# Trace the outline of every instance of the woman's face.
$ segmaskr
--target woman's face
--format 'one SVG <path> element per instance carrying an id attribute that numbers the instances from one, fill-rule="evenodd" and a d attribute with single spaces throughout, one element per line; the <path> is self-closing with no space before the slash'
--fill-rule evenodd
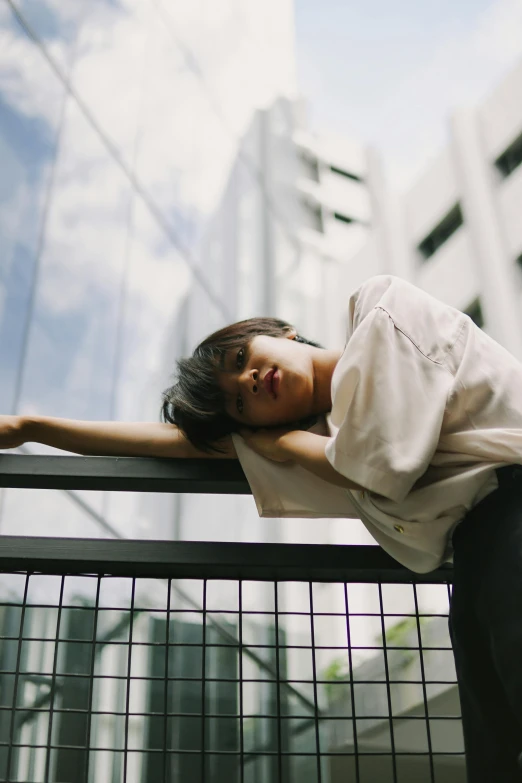
<path id="1" fill-rule="evenodd" d="M 225 395 L 227 412 L 230 417 L 246 426 L 257 427 L 268 427 L 292 423 L 312 414 L 314 403 L 314 369 L 309 347 L 305 344 L 294 342 L 293 334 L 285 337 L 256 336 L 240 348 L 228 350 L 224 357 L 219 375 L 219 386 Z"/>

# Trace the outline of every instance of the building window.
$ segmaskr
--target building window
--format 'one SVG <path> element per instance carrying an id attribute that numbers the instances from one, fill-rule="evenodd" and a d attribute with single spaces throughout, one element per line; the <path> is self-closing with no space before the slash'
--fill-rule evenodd
<path id="1" fill-rule="evenodd" d="M 338 167 L 331 165 L 330 170 L 334 173 L 347 178 L 358 182 L 362 182 L 361 177 L 350 172 L 348 172 Z"/>
<path id="2" fill-rule="evenodd" d="M 464 311 L 479 328 L 483 328 L 484 324 L 484 318 L 481 306 L 480 299 L 477 298 L 468 308 Z"/>
<path id="3" fill-rule="evenodd" d="M 497 159 L 495 162 L 496 167 L 504 177 L 509 176 L 522 162 L 522 133 Z"/>
<path id="4" fill-rule="evenodd" d="M 337 212 L 334 212 L 334 218 L 339 221 L 345 223 L 350 224 L 354 222 L 354 219 L 352 218 Z"/>
<path id="5" fill-rule="evenodd" d="M 299 156 L 300 160 L 300 166 L 301 174 L 308 179 L 314 182 L 319 182 L 319 166 L 317 158 L 314 157 L 307 153 L 303 153 Z"/>
<path id="6" fill-rule="evenodd" d="M 304 226 L 320 233 L 324 233 L 323 215 L 320 205 L 304 200 L 303 203 L 303 220 Z"/>
<path id="7" fill-rule="evenodd" d="M 445 216 L 441 221 L 422 242 L 417 246 L 423 259 L 426 260 L 432 256 L 449 238 L 463 223 L 463 219 L 459 203 L 457 203 Z"/>

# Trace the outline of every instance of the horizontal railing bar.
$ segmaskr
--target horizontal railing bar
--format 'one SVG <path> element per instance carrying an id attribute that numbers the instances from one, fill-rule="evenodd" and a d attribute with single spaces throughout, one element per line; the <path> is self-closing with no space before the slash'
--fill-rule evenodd
<path id="1" fill-rule="evenodd" d="M 243 713 L 240 717 L 239 713 L 214 713 L 205 711 L 205 718 L 213 718 L 238 721 L 242 719 L 259 719 L 276 721 L 280 720 L 284 722 L 299 721 L 307 722 L 311 720 L 310 715 L 299 714 L 285 715 L 279 715 L 263 713 Z M 174 717 L 187 718 L 200 718 L 202 713 L 186 712 L 169 712 L 161 711 L 139 712 L 128 713 L 134 717 L 155 717 L 170 718 Z M 319 720 L 332 723 L 343 723 L 347 721 L 353 722 L 353 716 L 348 713 L 344 715 L 320 715 Z M 65 708 L 53 707 L 53 714 L 72 715 L 87 715 L 90 711 L 77 708 Z M 406 715 L 400 713 L 392 715 L 393 719 L 399 721 L 426 721 L 426 716 L 422 714 L 418 715 Z M 48 707 L 35 707 L 26 705 L 17 707 L 15 712 L 48 713 Z M 97 716 L 105 716 L 124 717 L 127 713 L 123 711 L 92 710 L 90 714 Z M 429 715 L 429 721 L 452 721 L 461 720 L 461 715 L 445 715 Z M 364 714 L 366 715 L 355 716 L 357 720 L 389 720 L 389 714 Z M 0 713 L 12 711 L 12 706 L 0 706 Z M 336 687 L 337 682 L 328 681 L 329 685 Z"/>
<path id="2" fill-rule="evenodd" d="M 196 676 L 190 677 L 179 677 L 174 676 L 166 678 L 159 675 L 147 677 L 143 676 L 130 676 L 123 674 L 91 675 L 87 672 L 81 673 L 58 672 L 55 680 L 63 683 L 67 680 L 88 680 L 97 681 L 101 683 L 105 680 L 115 680 L 148 683 L 190 683 L 201 682 L 201 678 Z M 234 684 L 247 683 L 256 683 L 273 684 L 277 682 L 282 686 L 288 687 L 293 686 L 292 691 L 300 693 L 295 686 L 316 684 L 331 686 L 351 685 L 351 680 L 347 679 L 340 680 L 314 679 L 311 676 L 307 679 L 289 679 L 285 678 L 277 680 L 277 678 L 249 679 L 206 677 L 204 682 L 213 683 L 230 683 Z M 50 684 L 52 674 L 40 675 L 30 672 L 21 672 L 19 678 L 33 684 L 40 685 Z M 387 683 L 394 685 L 423 685 L 423 680 L 404 680 L 392 678 Z M 369 684 L 386 686 L 386 680 L 357 680 L 353 681 L 356 687 Z M 431 680 L 424 680 L 425 685 L 457 685 L 456 679 L 450 680 Z M 1 676 L 13 676 L 17 673 L 13 670 L 3 670 Z M 44 677 L 48 679 L 49 683 L 36 682 L 36 677 Z M 26 709 L 20 706 L 15 709 Z M 309 704 L 311 710 L 314 704 Z M 4 708 L 0 706 L 0 710 Z"/>
<path id="3" fill-rule="evenodd" d="M 402 566 L 377 546 L 366 546 L 173 541 L 159 540 L 125 540 L 4 536 L 0 537 L 0 571 L 23 571 L 59 574 L 105 574 L 129 577 L 289 581 L 345 582 L 441 583 L 452 582 L 452 569 L 446 566 L 426 574 L 414 573 Z"/>
<path id="4" fill-rule="evenodd" d="M 170 677 L 166 678 L 159 676 L 134 676 L 110 674 L 102 675 L 98 674 L 92 675 L 88 672 L 82 673 L 59 672 L 56 676 L 56 681 L 63 682 L 67 680 L 86 680 L 103 682 L 104 680 L 113 681 L 126 681 L 146 683 L 194 683 L 201 682 L 201 677 L 196 676 L 190 677 Z M 231 683 L 237 685 L 241 683 L 259 683 L 267 685 L 271 685 L 277 682 L 286 688 L 297 685 L 310 685 L 314 683 L 321 685 L 350 685 L 351 680 L 342 680 L 310 679 L 289 679 L 245 678 L 241 679 L 235 678 L 229 678 L 205 677 L 205 683 Z M 358 680 L 354 680 L 354 685 L 381 685 L 385 688 L 387 683 L 394 685 L 423 685 L 423 680 L 403 680 L 399 679 L 379 680 Z M 457 686 L 456 679 L 450 680 L 431 680 L 424 680 L 425 685 L 444 685 Z M 21 672 L 18 678 L 32 682 L 38 676 L 43 676 L 32 672 Z M 15 677 L 16 671 L 1 671 L 2 676 Z M 303 695 L 294 686 L 293 693 Z M 16 710 L 22 710 L 26 707 L 20 706 Z M 50 672 L 47 677 L 50 681 L 52 676 Z"/>
<path id="5" fill-rule="evenodd" d="M 165 678 L 161 676 L 136 676 L 109 674 L 104 675 L 84 673 L 58 672 L 55 679 L 61 682 L 68 680 L 86 680 L 103 682 L 104 680 L 125 681 L 148 683 L 158 683 L 162 682 L 175 683 L 190 683 L 201 682 L 201 677 L 196 676 L 190 677 L 171 677 Z M 231 683 L 237 685 L 241 683 L 260 683 L 266 685 L 272 685 L 277 682 L 286 688 L 297 685 L 310 685 L 315 681 L 311 678 L 307 679 L 287 679 L 247 678 L 205 677 L 205 683 Z M 385 687 L 387 682 L 393 685 L 423 685 L 423 680 L 402 680 L 393 678 L 389 680 L 354 680 L 354 685 L 381 685 Z M 315 679 L 316 684 L 333 685 L 349 685 L 351 680 L 337 680 Z M 457 686 L 456 679 L 450 680 L 431 680 L 424 680 L 426 685 L 444 685 Z M 21 672 L 18 677 L 31 682 L 36 676 L 46 676 L 49 681 L 53 674 L 41 675 L 30 672 Z M 1 676 L 16 676 L 16 671 L 4 671 Z M 15 710 L 25 710 L 24 706 L 18 706 Z M 292 693 L 301 693 L 294 688 Z"/>
<path id="6" fill-rule="evenodd" d="M 419 617 L 424 618 L 447 618 L 447 613 L 435 613 L 421 612 L 417 615 L 412 613 L 383 612 L 382 614 L 374 612 L 350 612 L 350 617 L 354 618 L 358 617 L 413 618 Z M 220 611 L 232 616 L 241 614 L 245 618 L 258 615 L 265 617 L 276 615 L 274 610 L 244 610 L 226 608 Z M 170 610 L 169 614 L 173 616 L 187 614 L 193 615 L 203 614 L 204 610 L 200 608 L 176 608 Z M 277 611 L 279 618 L 292 617 L 310 617 L 310 611 Z M 90 605 L 84 606 L 73 603 L 64 603 L 60 606 L 64 609 L 73 609 L 80 612 L 92 612 L 94 608 Z M 119 612 L 126 608 L 121 605 L 104 604 L 96 608 L 96 612 L 100 613 L 107 612 Z M 156 608 L 140 604 L 138 609 L 152 615 L 157 614 L 165 615 L 167 610 L 163 608 Z M 314 611 L 314 617 L 332 617 L 345 618 L 347 614 L 338 612 L 324 612 Z M 0 607 L 23 608 L 21 597 L 19 601 L 13 600 L 0 601 Z M 30 606 L 34 609 L 56 609 L 56 603 L 32 602 Z M 0 634 L 0 640 L 14 638 L 19 639 L 18 635 L 14 637 L 5 636 Z M 169 644 L 178 644 L 177 642 L 169 642 Z M 179 644 L 191 644 L 187 642 Z M 135 644 L 146 644 L 140 642 Z M 156 644 L 163 644 L 161 641 Z M 36 637 L 26 637 L 31 639 Z"/>
<path id="7" fill-rule="evenodd" d="M 201 750 L 181 748 L 152 748 L 148 747 L 123 749 L 100 745 L 94 746 L 59 744 L 48 744 L 10 743 L 6 741 L 0 741 L 0 747 L 11 747 L 16 748 L 82 751 L 83 753 L 87 750 L 91 753 L 103 752 L 131 756 L 131 754 L 159 754 L 194 756 L 200 757 Z M 317 752 L 313 750 L 309 751 L 245 750 L 243 756 L 274 757 L 280 756 L 300 758 L 305 757 L 317 757 Z M 356 755 L 360 757 L 392 757 L 392 752 L 388 750 L 375 750 L 353 752 L 355 751 L 321 751 L 320 757 L 347 757 Z M 394 757 L 464 756 L 464 751 L 405 751 L 401 750 L 393 753 Z M 240 758 L 241 754 L 239 750 L 204 749 L 203 753 L 206 757 L 215 756 Z"/>
<path id="8" fill-rule="evenodd" d="M 136 457 L 107 457 L 0 454 L 0 487 L 79 490 L 216 494 L 251 494 L 250 488 L 238 460 L 194 459 L 167 459 Z"/>
<path id="9" fill-rule="evenodd" d="M 89 638 L 75 639 L 70 639 L 66 637 L 58 637 L 58 641 L 65 642 L 70 646 L 81 645 L 90 645 L 105 646 L 109 645 L 118 646 L 128 645 L 128 640 L 112 640 L 108 642 L 103 640 Z M 177 650 L 186 648 L 201 649 L 201 642 L 183 643 L 170 642 L 167 646 L 165 642 L 141 642 L 133 641 L 134 647 L 162 648 L 171 647 Z M 311 645 L 297 644 L 274 645 L 243 643 L 242 648 L 250 650 L 284 650 L 297 649 L 312 650 Z M 402 645 L 394 645 L 389 643 L 385 646 L 387 650 L 416 652 L 423 651 L 442 651 L 451 650 L 450 646 L 428 646 L 418 647 Z M 11 641 L 44 642 L 55 641 L 48 637 L 2 636 L 1 641 Z M 334 650 L 347 651 L 348 647 L 344 645 L 314 645 L 314 650 Z M 362 646 L 358 645 L 350 645 L 351 650 L 376 650 L 380 651 L 384 649 L 383 645 Z M 213 643 L 206 643 L 205 647 L 214 649 L 221 648 L 229 649 L 235 645 L 231 643 Z M 14 671 L 14 669 L 4 668 L 0 663 L 0 672 Z M 35 605 L 29 604 L 33 610 Z M 119 611 L 129 611 L 127 608 Z M 229 613 L 224 609 L 223 614 Z M 148 613 L 148 610 L 139 610 Z M 164 609 L 163 614 L 167 614 Z"/>

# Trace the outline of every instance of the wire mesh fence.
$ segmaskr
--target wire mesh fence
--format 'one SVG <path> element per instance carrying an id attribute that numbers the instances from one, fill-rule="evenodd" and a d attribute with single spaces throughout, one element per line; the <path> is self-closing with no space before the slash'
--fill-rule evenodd
<path id="1" fill-rule="evenodd" d="M 393 781 L 464 781 L 464 763 L 456 680 L 447 628 L 448 585 L 376 584 L 198 579 L 156 579 L 88 574 L 5 573 L 0 576 L 0 779 L 8 781 L 67 781 L 82 782 L 201 781 L 319 783 Z M 419 590 L 436 592 L 439 612 L 420 611 Z"/>
<path id="2" fill-rule="evenodd" d="M 452 569 L 442 568 L 428 574 L 411 574 L 377 547 L 41 538 L 2 536 L 0 554 L 0 780 L 30 783 L 418 783 L 465 783 L 465 765 L 456 678 L 447 625 Z M 242 494 L 250 491 L 238 465 L 202 461 L 20 456 L 0 456 L 0 486 L 73 489 Z"/>

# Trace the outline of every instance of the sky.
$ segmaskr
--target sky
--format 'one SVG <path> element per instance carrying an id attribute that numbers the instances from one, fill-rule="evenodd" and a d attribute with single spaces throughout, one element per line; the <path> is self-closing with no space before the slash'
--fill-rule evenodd
<path id="1" fill-rule="evenodd" d="M 474 105 L 482 100 L 512 67 L 522 60 L 522 0 L 394 0 L 367 0 L 363 2 L 340 0 L 295 0 L 296 42 L 299 88 L 308 100 L 312 127 L 318 131 L 334 132 L 376 146 L 382 153 L 392 189 L 406 190 L 430 158 L 443 146 L 447 137 L 448 119 L 455 107 Z"/>

